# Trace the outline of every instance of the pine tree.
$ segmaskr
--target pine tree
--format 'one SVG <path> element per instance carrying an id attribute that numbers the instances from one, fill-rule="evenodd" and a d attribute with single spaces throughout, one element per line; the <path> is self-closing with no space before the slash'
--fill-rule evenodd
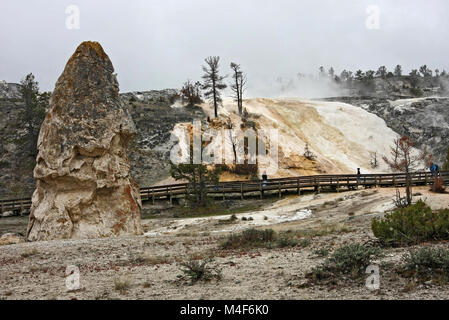
<path id="1" fill-rule="evenodd" d="M 449 171 L 449 148 L 448 148 L 445 162 L 442 168 L 443 171 Z"/>
<path id="2" fill-rule="evenodd" d="M 394 72 L 394 76 L 399 77 L 403 76 L 402 75 L 402 69 L 401 65 L 397 65 L 395 68 Z"/>
<path id="3" fill-rule="evenodd" d="M 26 125 L 26 132 L 24 144 L 29 151 L 31 156 L 37 156 L 37 142 L 41 124 L 45 116 L 45 110 L 49 103 L 50 94 L 46 92 L 40 94 L 38 82 L 35 79 L 34 75 L 30 73 L 22 80 L 20 90 L 25 108 L 19 115 L 20 120 Z"/>
<path id="4" fill-rule="evenodd" d="M 217 56 L 212 56 L 205 59 L 207 66 L 203 66 L 204 75 L 203 76 L 204 82 L 203 89 L 207 91 L 204 93 L 205 97 L 209 99 L 213 103 L 214 107 L 214 112 L 216 119 L 218 116 L 218 104 L 222 102 L 221 95 L 220 91 L 228 87 L 223 82 L 225 77 L 219 75 L 219 62 L 220 58 Z"/>

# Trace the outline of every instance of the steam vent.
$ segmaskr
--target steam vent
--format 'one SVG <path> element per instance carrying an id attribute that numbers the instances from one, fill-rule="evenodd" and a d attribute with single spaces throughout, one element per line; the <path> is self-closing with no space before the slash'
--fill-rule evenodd
<path id="1" fill-rule="evenodd" d="M 50 101 L 50 108 L 42 125 L 38 141 L 38 154 L 34 171 L 37 186 L 32 198 L 32 207 L 27 232 L 27 241 L 33 241 L 59 239 L 83 239 L 138 234 L 142 233 L 140 213 L 141 203 L 139 188 L 130 175 L 130 164 L 126 155 L 126 148 L 134 136 L 135 130 L 133 121 L 119 98 L 119 87 L 111 61 L 98 42 L 83 42 L 68 61 L 64 70 L 57 82 Z"/>

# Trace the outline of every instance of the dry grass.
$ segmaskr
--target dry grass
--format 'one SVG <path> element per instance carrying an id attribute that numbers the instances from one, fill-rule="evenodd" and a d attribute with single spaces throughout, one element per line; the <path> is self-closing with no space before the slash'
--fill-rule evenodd
<path id="1" fill-rule="evenodd" d="M 120 291 L 120 293 L 124 294 L 131 286 L 131 280 L 128 275 L 123 275 L 119 277 L 114 279 L 114 287 L 116 291 Z"/>
<path id="2" fill-rule="evenodd" d="M 25 251 L 20 255 L 24 258 L 25 258 L 35 255 L 39 253 L 37 249 L 35 248 L 31 249 L 29 249 Z"/>

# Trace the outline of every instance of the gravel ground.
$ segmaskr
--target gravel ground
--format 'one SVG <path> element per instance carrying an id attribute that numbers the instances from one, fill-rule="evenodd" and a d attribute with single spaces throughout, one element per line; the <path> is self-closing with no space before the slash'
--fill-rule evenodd
<path id="1" fill-rule="evenodd" d="M 269 227 L 279 231 L 301 232 L 315 230 L 315 235 L 311 236 L 309 244 L 286 248 L 221 250 L 220 245 L 227 233 L 201 231 L 208 228 L 219 231 L 217 220 L 203 221 L 200 227 L 196 224 L 189 224 L 177 232 L 172 231 L 156 235 L 88 240 L 71 240 L 28 243 L 0 246 L 0 299 L 317 299 L 449 299 L 449 286 L 428 284 L 416 285 L 396 274 L 392 266 L 399 264 L 403 254 L 412 248 L 395 248 L 383 249 L 384 256 L 380 261 L 380 290 L 371 291 L 365 287 L 365 279 L 353 281 L 338 278 L 336 285 L 307 285 L 305 274 L 325 259 L 317 256 L 316 250 L 325 248 L 331 251 L 344 244 L 363 243 L 374 239 L 370 229 L 370 221 L 391 198 L 394 193 L 393 189 L 374 189 L 334 194 L 322 194 L 308 203 L 314 214 L 307 219 L 274 224 Z M 214 258 L 209 264 L 215 270 L 221 270 L 222 277 L 220 281 L 201 282 L 191 285 L 181 279 L 180 262 L 203 259 Z M 66 268 L 71 265 L 78 266 L 80 273 L 80 289 L 70 291 L 66 285 Z M 435 208 L 448 207 L 449 195 L 432 195 L 424 187 L 413 192 L 420 192 Z M 288 197 L 277 202 L 267 209 L 301 207 L 305 204 L 297 197 Z M 143 221 L 147 231 L 159 231 L 163 222 L 154 219 Z M 5 224 L 27 224 L 23 218 L 0 219 L 1 230 L 5 230 Z M 424 245 L 431 246 L 448 246 L 443 243 Z M 236 225 L 250 223 L 239 220 Z"/>

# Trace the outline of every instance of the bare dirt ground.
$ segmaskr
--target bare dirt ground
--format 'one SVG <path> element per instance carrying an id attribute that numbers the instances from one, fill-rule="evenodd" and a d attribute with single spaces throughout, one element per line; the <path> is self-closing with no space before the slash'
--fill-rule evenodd
<path id="1" fill-rule="evenodd" d="M 449 286 L 426 284 L 413 284 L 395 273 L 392 266 L 400 262 L 402 255 L 413 248 L 383 248 L 384 257 L 380 261 L 380 290 L 372 291 L 366 288 L 364 281 L 344 281 L 339 285 L 307 285 L 306 273 L 325 259 L 317 254 L 318 250 L 333 250 L 345 244 L 366 242 L 374 239 L 370 228 L 371 218 L 380 216 L 392 206 L 395 189 L 380 188 L 336 193 L 307 194 L 302 196 L 289 196 L 274 202 L 263 210 L 237 214 L 237 220 L 228 224 L 229 215 L 182 219 L 168 218 L 143 220 L 146 235 L 130 237 L 88 240 L 71 240 L 28 243 L 0 246 L 0 299 L 7 299 L 445 299 L 449 298 Z M 250 227 L 271 228 L 278 232 L 296 233 L 300 239 L 308 239 L 307 244 L 287 248 L 222 250 L 219 245 L 230 232 L 239 231 Z M 192 285 L 180 280 L 180 262 L 202 259 L 212 258 L 211 266 L 222 271 L 221 281 L 201 282 Z M 427 187 L 413 188 L 425 201 L 435 209 L 449 208 L 449 194 L 431 194 Z M 27 217 L 0 218 L 0 233 L 11 232 L 23 232 L 27 222 Z M 66 286 L 66 268 L 70 265 L 77 265 L 80 271 L 80 289 L 70 292 Z M 423 245 L 430 246 L 448 246 L 442 242 Z"/>

